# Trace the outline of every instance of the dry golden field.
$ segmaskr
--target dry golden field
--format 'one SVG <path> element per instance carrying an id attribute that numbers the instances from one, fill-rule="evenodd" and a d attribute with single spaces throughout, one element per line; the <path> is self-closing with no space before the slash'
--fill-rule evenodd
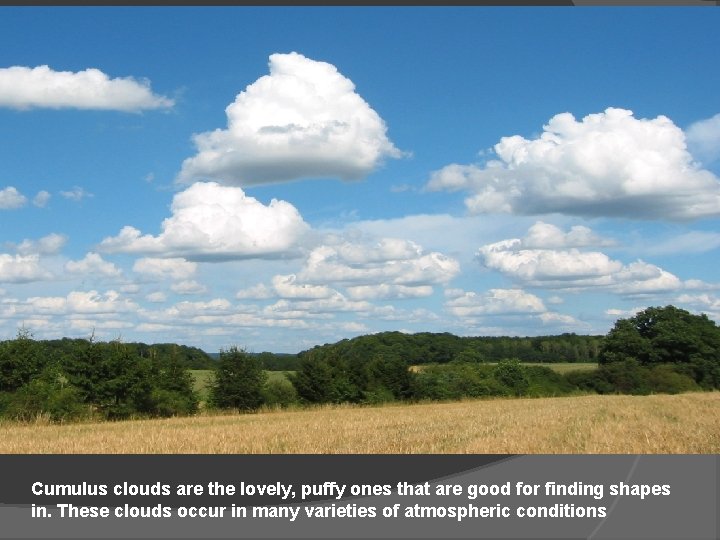
<path id="1" fill-rule="evenodd" d="M 337 406 L 293 411 L 273 411 L 244 415 L 205 415 L 174 419 L 57 425 L 0 423 L 0 453 L 407 453 L 720 453 L 720 392 L 675 395 L 633 396 L 589 396 L 531 399 L 498 399 L 435 404 L 394 405 L 378 407 Z"/>

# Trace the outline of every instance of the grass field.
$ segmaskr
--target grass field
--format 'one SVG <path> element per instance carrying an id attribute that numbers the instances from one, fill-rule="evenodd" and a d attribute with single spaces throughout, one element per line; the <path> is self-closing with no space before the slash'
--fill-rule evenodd
<path id="1" fill-rule="evenodd" d="M 194 389 L 200 397 L 201 401 L 207 401 L 209 394 L 209 386 L 213 379 L 214 370 L 189 370 L 194 380 Z M 288 374 L 294 373 L 290 371 L 266 371 L 268 377 L 268 381 L 286 379 Z"/>
<path id="2" fill-rule="evenodd" d="M 529 366 L 538 366 L 550 368 L 552 370 L 562 374 L 571 371 L 585 371 L 597 369 L 599 365 L 595 362 L 590 363 L 522 363 L 522 365 Z M 423 364 L 419 365 L 415 365 L 410 367 L 411 370 L 417 372 L 428 366 L 435 365 L 433 364 Z M 488 363 L 488 365 L 497 365 L 497 363 Z"/>
<path id="3" fill-rule="evenodd" d="M 338 406 L 291 411 L 274 411 L 245 415 L 206 415 L 173 419 L 58 425 L 0 423 L 0 453 L 399 453 L 690 453 L 720 453 L 720 392 L 671 395 L 633 396 L 589 396 L 532 399 L 498 399 L 436 404 L 389 405 L 378 407 Z"/>

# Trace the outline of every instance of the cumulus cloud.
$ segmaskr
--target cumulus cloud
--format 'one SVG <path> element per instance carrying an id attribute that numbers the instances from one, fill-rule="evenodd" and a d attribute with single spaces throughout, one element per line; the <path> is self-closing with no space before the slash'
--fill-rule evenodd
<path id="1" fill-rule="evenodd" d="M 527 314 L 542 313 L 547 310 L 541 299 L 534 295 L 518 289 L 491 289 L 482 293 L 466 292 L 447 301 L 444 306 L 450 313 L 458 317 L 517 314 Z"/>
<path id="2" fill-rule="evenodd" d="M 642 295 L 671 292 L 686 289 L 696 288 L 692 281 L 684 282 L 674 275 L 653 264 L 640 260 L 627 264 L 611 258 L 599 251 L 582 251 L 578 248 L 560 249 L 526 248 L 526 238 L 530 239 L 530 245 L 534 245 L 534 235 L 529 235 L 524 239 L 510 239 L 482 246 L 478 252 L 478 257 L 485 267 L 498 271 L 515 280 L 531 286 L 564 289 L 604 288 L 616 293 L 626 295 Z"/>
<path id="3" fill-rule="evenodd" d="M 269 258 L 294 255 L 302 238 L 309 230 L 296 208 L 287 202 L 274 199 L 266 206 L 254 198 L 247 196 L 241 188 L 223 186 L 212 182 L 195 184 L 174 196 L 171 208 L 172 215 L 163 221 L 161 234 L 154 236 L 146 234 L 131 226 L 124 227 L 117 236 L 105 238 L 100 245 L 101 251 L 159 255 L 163 257 L 182 257 L 189 260 L 226 260 L 248 258 Z"/>
<path id="4" fill-rule="evenodd" d="M 146 298 L 147 301 L 153 303 L 163 303 L 167 301 L 167 296 L 164 292 L 160 291 L 156 291 L 147 295 Z"/>
<path id="5" fill-rule="evenodd" d="M 184 280 L 179 282 L 172 284 L 170 288 L 174 292 L 178 294 L 185 295 L 202 294 L 207 292 L 207 288 L 203 285 L 194 280 Z"/>
<path id="6" fill-rule="evenodd" d="M 426 186 L 427 190 L 469 191 L 465 206 L 474 214 L 504 212 L 525 215 L 560 213 L 582 216 L 605 216 L 644 219 L 689 220 L 699 218 L 720 216 L 720 179 L 711 172 L 700 167 L 687 150 L 685 133 L 665 116 L 649 119 L 637 119 L 630 110 L 608 108 L 605 112 L 588 115 L 579 122 L 569 113 L 559 114 L 550 119 L 539 137 L 530 140 L 518 135 L 503 138 L 493 147 L 498 158 L 483 165 L 465 165 L 453 164 L 433 173 Z"/>
<path id="7" fill-rule="evenodd" d="M 248 86 L 226 109 L 228 128 L 194 135 L 198 154 L 184 161 L 177 180 L 182 183 L 209 179 L 240 186 L 312 177 L 335 177 L 347 180 L 361 179 L 378 167 L 384 157 L 399 157 L 400 153 L 386 136 L 386 126 L 383 120 L 355 91 L 355 85 L 331 64 L 310 59 L 295 52 L 288 54 L 272 54 L 269 60 L 269 73 Z"/>
<path id="8" fill-rule="evenodd" d="M 536 283 L 540 282 L 565 281 L 570 284 L 583 280 L 603 278 L 619 271 L 623 268 L 622 263 L 611 259 L 602 252 L 582 252 L 577 249 L 563 250 L 527 249 L 520 249 L 522 241 L 515 239 L 482 246 L 478 253 L 485 266 L 524 281 Z"/>
<path id="9" fill-rule="evenodd" d="M 352 299 L 361 300 L 374 300 L 381 299 L 385 300 L 392 299 L 417 298 L 427 297 L 433 294 L 433 287 L 429 285 L 410 286 L 395 284 L 380 284 L 378 285 L 360 285 L 347 287 L 347 293 Z"/>
<path id="10" fill-rule="evenodd" d="M 92 68 L 77 72 L 63 71 L 55 71 L 46 65 L 35 67 L 14 66 L 7 68 L 0 68 L 0 106 L 16 109 L 47 108 L 59 109 L 64 108 L 110 110 L 133 112 L 149 109 L 168 108 L 174 105 L 173 100 L 153 93 L 148 80 L 129 77 L 112 79 L 100 70 Z"/>
<path id="11" fill-rule="evenodd" d="M 38 192 L 33 199 L 33 205 L 39 208 L 44 208 L 50 200 L 51 195 L 48 191 L 43 190 Z"/>
<path id="12" fill-rule="evenodd" d="M 148 276 L 159 278 L 163 278 L 168 277 L 179 280 L 187 279 L 196 274 L 198 264 L 181 258 L 141 258 L 136 261 L 133 266 L 133 271 Z"/>
<path id="13" fill-rule="evenodd" d="M 682 294 L 677 299 L 677 303 L 688 308 L 689 309 L 708 314 L 713 319 L 716 321 L 720 321 L 720 297 L 710 294 L 705 293 L 701 294 Z"/>
<path id="14" fill-rule="evenodd" d="M 313 285 L 301 283 L 297 283 L 297 276 L 293 274 L 289 275 L 275 275 L 272 280 L 272 285 L 278 296 L 282 298 L 313 299 L 326 298 L 336 293 L 331 288 L 325 285 Z"/>
<path id="15" fill-rule="evenodd" d="M 272 298 L 276 296 L 275 290 L 261 283 L 254 286 L 238 291 L 236 295 L 236 299 L 265 299 Z"/>
<path id="16" fill-rule="evenodd" d="M 59 253 L 68 240 L 67 236 L 56 233 L 52 233 L 37 240 L 24 239 L 20 244 L 9 244 L 21 255 L 29 255 L 33 254 L 48 255 L 53 255 Z"/>
<path id="17" fill-rule="evenodd" d="M 584 226 L 572 226 L 568 232 L 564 232 L 558 227 L 554 225 L 539 221 L 530 227 L 527 234 L 522 242 L 525 247 L 530 248 L 576 248 L 592 246 L 609 246 L 614 245 L 613 241 L 601 237 L 597 235 L 590 229 Z"/>
<path id="18" fill-rule="evenodd" d="M 73 291 L 64 297 L 34 297 L 28 298 L 26 304 L 32 308 L 34 313 L 59 315 L 66 314 L 111 314 L 124 313 L 136 311 L 139 307 L 136 303 L 128 299 L 122 298 L 118 292 L 110 290 L 102 294 L 95 290 L 89 291 Z"/>
<path id="19" fill-rule="evenodd" d="M 23 195 L 13 186 L 9 186 L 0 190 L 0 210 L 15 209 L 22 207 L 27 203 L 27 198 Z"/>
<path id="20" fill-rule="evenodd" d="M 121 270 L 114 264 L 104 260 L 99 254 L 89 251 L 83 259 L 76 261 L 68 261 L 65 266 L 66 271 L 73 274 L 90 275 L 96 275 L 107 277 L 117 277 L 122 274 Z"/>
<path id="21" fill-rule="evenodd" d="M 13 283 L 23 283 L 44 280 L 53 278 L 52 274 L 45 269 L 40 264 L 39 254 L 21 255 L 0 254 L 0 282 Z"/>
<path id="22" fill-rule="evenodd" d="M 350 286 L 386 284 L 409 286 L 420 286 L 448 282 L 459 273 L 460 269 L 458 261 L 439 252 L 424 253 L 420 246 L 411 241 L 395 239 L 382 239 L 372 245 L 355 242 L 343 242 L 337 245 L 322 245 L 315 248 L 309 255 L 304 266 L 298 275 L 301 280 L 310 283 L 341 283 Z"/>
<path id="23" fill-rule="evenodd" d="M 688 145 L 691 150 L 693 155 L 705 163 L 710 163 L 720 159 L 720 113 L 711 118 L 699 121 L 689 126 L 686 132 Z"/>

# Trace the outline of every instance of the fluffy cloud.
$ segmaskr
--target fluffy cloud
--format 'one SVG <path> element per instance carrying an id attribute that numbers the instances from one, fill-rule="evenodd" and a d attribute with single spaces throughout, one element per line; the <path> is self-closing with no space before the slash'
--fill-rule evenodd
<path id="1" fill-rule="evenodd" d="M 692 150 L 694 156 L 706 163 L 710 163 L 720 158 L 720 113 L 711 118 L 699 121 L 691 125 L 687 130 L 687 140 L 689 148 Z"/>
<path id="2" fill-rule="evenodd" d="M 297 283 L 297 276 L 293 274 L 289 275 L 275 275 L 272 280 L 272 285 L 279 297 L 284 298 L 311 299 L 327 298 L 335 293 L 330 287 L 323 285 L 313 285 Z"/>
<path id="3" fill-rule="evenodd" d="M 600 237 L 592 232 L 592 230 L 584 226 L 572 226 L 570 230 L 566 233 L 558 227 L 554 225 L 539 221 L 530 227 L 527 234 L 522 242 L 525 247 L 530 248 L 546 248 L 550 249 L 565 248 L 575 248 L 593 246 L 607 246 L 615 244 L 611 241 Z"/>
<path id="4" fill-rule="evenodd" d="M 437 252 L 424 253 L 419 245 L 409 241 L 394 239 L 382 239 L 373 245 L 345 242 L 338 245 L 323 245 L 316 248 L 309 254 L 305 265 L 298 275 L 302 280 L 309 283 L 341 283 L 351 286 L 388 284 L 410 286 L 418 286 L 448 282 L 460 272 L 459 263 L 454 259 Z"/>
<path id="5" fill-rule="evenodd" d="M 186 279 L 196 274 L 197 268 L 197 263 L 187 261 L 182 258 L 141 258 L 136 261 L 133 266 L 133 271 L 145 275 L 157 278 L 163 278 L 168 277 L 179 280 Z"/>
<path id="6" fill-rule="evenodd" d="M 16 109 L 51 108 L 99 109 L 132 112 L 148 109 L 168 108 L 173 106 L 173 100 L 153 93 L 147 80 L 138 80 L 131 77 L 111 79 L 99 69 L 87 69 L 79 72 L 55 71 L 46 65 L 33 68 L 20 66 L 0 68 L 0 107 L 7 107 Z"/>
<path id="7" fill-rule="evenodd" d="M 291 255 L 297 250 L 299 241 L 309 230 L 296 208 L 287 202 L 274 199 L 266 206 L 253 197 L 247 196 L 241 188 L 222 186 L 214 182 L 195 184 L 174 196 L 171 208 L 172 216 L 162 222 L 162 231 L 158 236 L 144 235 L 136 228 L 129 226 L 124 227 L 117 236 L 106 238 L 100 243 L 100 249 L 106 252 L 117 252 L 159 255 L 165 257 L 183 257 L 190 260 L 227 260 L 256 257 L 267 258 Z"/>
<path id="8" fill-rule="evenodd" d="M 32 297 L 27 299 L 26 305 L 32 308 L 32 313 L 61 315 L 66 314 L 113 314 L 133 312 L 140 308 L 136 303 L 128 299 L 122 298 L 118 292 L 110 290 L 103 294 L 94 290 L 89 291 L 73 291 L 64 297 Z"/>
<path id="9" fill-rule="evenodd" d="M 664 115 L 653 119 L 636 119 L 629 110 L 609 108 L 605 112 L 589 115 L 578 122 L 569 112 L 555 115 L 544 128 L 541 137 L 529 140 L 519 136 L 504 137 L 493 147 L 498 158 L 483 166 L 453 164 L 433 173 L 426 187 L 430 190 L 468 191 L 471 195 L 464 201 L 472 213 L 506 212 L 525 215 L 556 213 L 584 216 L 616 216 L 637 219 L 657 219 L 686 220 L 720 215 L 720 180 L 712 173 L 699 167 L 687 149 L 685 133 Z"/>
<path id="10" fill-rule="evenodd" d="M 21 283 L 52 279 L 52 274 L 40 266 L 39 255 L 35 254 L 25 255 L 18 255 L 0 254 L 0 282 Z"/>
<path id="11" fill-rule="evenodd" d="M 275 297 L 276 295 L 275 291 L 269 287 L 264 284 L 260 283 L 252 287 L 238 291 L 236 295 L 236 299 L 266 299 Z"/>
<path id="12" fill-rule="evenodd" d="M 34 206 L 41 208 L 45 207 L 49 201 L 51 197 L 50 193 L 44 190 L 42 190 L 36 194 L 32 201 Z"/>
<path id="13" fill-rule="evenodd" d="M 576 248 L 564 249 L 546 249 L 525 247 L 529 244 L 536 245 L 537 235 L 530 234 L 524 239 L 510 239 L 483 246 L 478 250 L 478 257 L 487 268 L 501 272 L 512 279 L 531 286 L 565 289 L 604 288 L 616 293 L 626 295 L 640 295 L 671 292 L 683 289 L 697 288 L 693 281 L 683 282 L 676 276 L 652 264 L 640 260 L 627 264 L 612 259 L 602 252 L 594 251 L 582 251 Z M 554 238 L 568 238 L 562 235 L 550 235 Z M 554 245 L 553 241 L 545 245 Z"/>
<path id="14" fill-rule="evenodd" d="M 355 91 L 355 85 L 330 64 L 312 60 L 296 53 L 270 55 L 269 73 L 247 87 L 226 110 L 228 128 L 194 135 L 198 154 L 184 161 L 177 180 L 182 183 L 210 179 L 233 185 L 249 185 L 311 177 L 337 177 L 347 180 L 362 178 L 374 170 L 385 156 L 397 157 L 401 154 L 388 139 L 384 121 Z"/>
<path id="15" fill-rule="evenodd" d="M 170 288 L 175 293 L 183 295 L 202 294 L 207 292 L 207 288 L 203 285 L 194 280 L 184 280 L 177 283 L 172 284 Z"/>
<path id="16" fill-rule="evenodd" d="M 21 243 L 16 245 L 10 244 L 20 255 L 29 255 L 33 254 L 48 255 L 58 254 L 68 240 L 67 236 L 56 233 L 52 233 L 37 240 L 24 239 Z"/>
<path id="17" fill-rule="evenodd" d="M 535 283 L 559 281 L 577 285 L 578 281 L 602 278 L 620 271 L 623 267 L 622 263 L 612 260 L 606 255 L 600 252 L 582 252 L 577 249 L 563 250 L 527 249 L 521 249 L 521 241 L 517 239 L 503 241 L 481 247 L 478 253 L 485 266 L 524 281 Z"/>
<path id="18" fill-rule="evenodd" d="M 0 210 L 15 209 L 22 207 L 27 203 L 27 198 L 18 191 L 15 187 L 10 186 L 0 190 Z"/>
<path id="19" fill-rule="evenodd" d="M 83 259 L 76 261 L 68 261 L 65 266 L 66 271 L 73 274 L 92 275 L 98 275 L 106 277 L 118 277 L 123 273 L 113 263 L 103 260 L 99 254 L 90 251 Z"/>
<path id="20" fill-rule="evenodd" d="M 495 315 L 542 313 L 547 311 L 541 299 L 534 295 L 518 289 L 491 289 L 483 293 L 465 292 L 460 296 L 455 297 L 445 303 L 446 309 L 452 314 L 459 317 Z"/>
<path id="21" fill-rule="evenodd" d="M 378 285 L 360 285 L 347 287 L 347 291 L 350 297 L 357 300 L 395 299 L 412 298 L 418 298 L 431 296 L 433 292 L 433 288 L 429 285 L 409 286 L 393 284 L 380 284 Z"/>

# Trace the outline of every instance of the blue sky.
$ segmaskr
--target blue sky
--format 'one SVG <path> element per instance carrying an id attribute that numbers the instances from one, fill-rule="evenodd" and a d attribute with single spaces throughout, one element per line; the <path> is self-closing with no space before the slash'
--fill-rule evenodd
<path id="1" fill-rule="evenodd" d="M 23 325 L 39 338 L 82 337 L 195 344 L 211 352 L 234 344 L 256 351 L 295 352 L 323 343 L 383 330 L 452 332 L 461 335 L 539 335 L 565 332 L 605 333 L 615 321 L 647 306 L 672 304 L 719 319 L 720 103 L 717 99 L 720 11 L 708 8 L 453 8 L 247 7 L 79 8 L 1 7 L 0 26 L 0 338 L 11 338 Z"/>

